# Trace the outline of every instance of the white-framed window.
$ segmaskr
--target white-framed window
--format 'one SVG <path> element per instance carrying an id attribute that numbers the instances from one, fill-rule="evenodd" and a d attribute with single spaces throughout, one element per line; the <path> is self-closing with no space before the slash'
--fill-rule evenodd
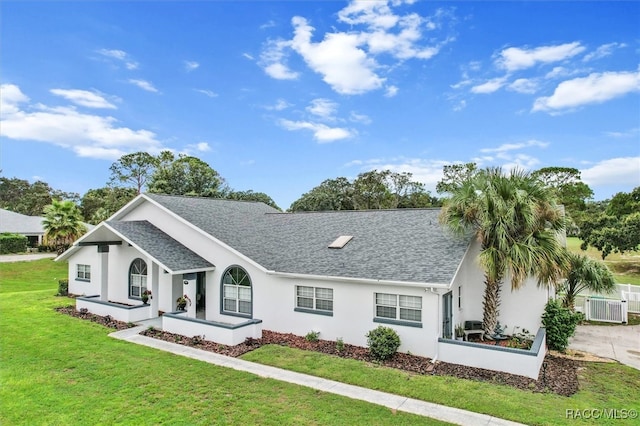
<path id="1" fill-rule="evenodd" d="M 131 264 L 129 270 L 129 297 L 137 299 L 141 298 L 142 294 L 147 288 L 147 264 L 143 259 L 137 258 Z"/>
<path id="2" fill-rule="evenodd" d="M 239 314 L 244 316 L 252 314 L 252 294 L 251 281 L 247 272 L 240 267 L 235 266 L 230 268 L 223 274 L 222 281 L 222 312 Z"/>
<path id="3" fill-rule="evenodd" d="M 79 280 L 90 281 L 91 277 L 91 266 L 89 265 L 81 264 L 77 264 L 76 277 Z"/>
<path id="4" fill-rule="evenodd" d="M 395 320 L 400 321 L 421 322 L 422 306 L 422 298 L 418 296 L 401 295 L 381 293 L 375 293 L 375 314 L 376 318 Z"/>
<path id="5" fill-rule="evenodd" d="M 307 286 L 296 286 L 296 308 L 297 308 L 329 312 L 333 312 L 333 289 Z"/>

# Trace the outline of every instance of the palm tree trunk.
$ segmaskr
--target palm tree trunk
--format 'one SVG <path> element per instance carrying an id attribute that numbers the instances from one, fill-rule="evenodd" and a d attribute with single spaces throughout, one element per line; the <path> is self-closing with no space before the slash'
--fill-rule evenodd
<path id="1" fill-rule="evenodd" d="M 495 281 L 485 277 L 485 288 L 483 304 L 483 323 L 484 331 L 486 336 L 491 336 L 495 333 L 495 329 L 498 321 L 499 312 L 501 280 L 495 280 Z"/>

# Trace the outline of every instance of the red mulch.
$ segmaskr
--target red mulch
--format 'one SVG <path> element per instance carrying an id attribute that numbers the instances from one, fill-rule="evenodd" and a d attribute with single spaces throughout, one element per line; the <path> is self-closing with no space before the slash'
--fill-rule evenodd
<path id="1" fill-rule="evenodd" d="M 305 337 L 263 330 L 261 339 L 247 339 L 244 343 L 234 346 L 228 346 L 204 340 L 197 336 L 191 338 L 151 328 L 143 331 L 142 335 L 194 347 L 228 356 L 238 357 L 263 345 L 276 344 L 304 350 L 309 350 L 331 355 L 374 363 L 416 374 L 447 376 L 507 385 L 524 390 L 555 393 L 564 396 L 571 396 L 579 390 L 577 370 L 583 362 L 546 354 L 538 380 L 512 374 L 442 362 L 432 363 L 429 358 L 398 352 L 386 361 L 377 361 L 370 354 L 367 348 L 345 344 L 339 352 L 336 342 L 323 340 L 307 341 Z M 132 325 L 105 317 L 78 311 L 72 306 L 55 309 L 65 314 L 93 321 L 119 330 L 128 328 Z"/>

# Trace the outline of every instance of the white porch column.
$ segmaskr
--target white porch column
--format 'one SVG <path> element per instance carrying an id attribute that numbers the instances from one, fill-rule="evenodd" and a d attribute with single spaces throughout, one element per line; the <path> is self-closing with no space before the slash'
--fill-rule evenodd
<path id="1" fill-rule="evenodd" d="M 183 294 L 187 295 L 191 301 L 191 303 L 187 305 L 187 312 L 186 316 L 192 318 L 196 318 L 196 273 L 183 274 Z"/>
<path id="2" fill-rule="evenodd" d="M 100 300 L 104 301 L 108 301 L 108 289 L 109 255 L 109 245 L 99 245 L 97 249 L 100 254 Z"/>
<path id="3" fill-rule="evenodd" d="M 158 316 L 159 306 L 159 299 L 160 295 L 159 290 L 159 266 L 150 259 L 147 259 L 151 265 L 150 276 L 152 297 L 150 301 L 151 309 L 151 317 L 155 317 Z"/>

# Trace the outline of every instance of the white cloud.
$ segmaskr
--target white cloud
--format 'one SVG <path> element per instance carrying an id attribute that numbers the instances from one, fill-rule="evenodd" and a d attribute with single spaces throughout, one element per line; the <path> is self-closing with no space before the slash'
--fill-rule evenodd
<path id="1" fill-rule="evenodd" d="M 584 51 L 585 47 L 578 42 L 573 42 L 559 45 L 543 46 L 531 49 L 512 47 L 504 49 L 499 53 L 496 61 L 496 65 L 511 72 L 532 67 L 539 63 L 549 63 L 561 61 L 572 57 Z"/>
<path id="2" fill-rule="evenodd" d="M 634 92 L 640 91 L 640 72 L 605 72 L 603 73 L 593 73 L 588 76 L 565 81 L 559 84 L 556 88 L 552 96 L 546 97 L 540 97 L 535 100 L 532 111 L 554 111 L 565 110 L 574 108 L 589 104 L 600 103 Z"/>
<path id="3" fill-rule="evenodd" d="M 218 94 L 210 90 L 202 89 L 194 89 L 195 91 L 203 94 L 211 98 L 219 97 L 218 96 Z"/>
<path id="4" fill-rule="evenodd" d="M 254 56 L 253 56 L 248 53 L 242 53 L 242 56 L 247 59 L 249 60 L 253 60 L 255 59 Z"/>
<path id="5" fill-rule="evenodd" d="M 627 47 L 625 43 L 609 43 L 599 46 L 595 51 L 591 52 L 583 57 L 583 61 L 586 62 L 603 58 L 612 54 L 614 49 Z"/>
<path id="6" fill-rule="evenodd" d="M 207 142 L 201 142 L 197 144 L 196 145 L 196 149 L 201 152 L 206 152 L 212 150 Z"/>
<path id="7" fill-rule="evenodd" d="M 527 94 L 531 94 L 535 93 L 538 89 L 538 82 L 533 79 L 519 78 L 521 79 L 517 79 L 508 85 L 508 89 L 520 93 Z"/>
<path id="8" fill-rule="evenodd" d="M 211 149 L 210 145 L 206 142 L 200 142 L 196 144 L 191 144 L 187 145 L 183 151 L 184 154 L 189 155 L 194 151 L 201 152 L 206 152 L 211 151 Z"/>
<path id="9" fill-rule="evenodd" d="M 78 105 L 90 108 L 95 108 L 116 109 L 116 106 L 109 102 L 99 93 L 89 91 L 76 89 L 51 89 L 50 92 L 55 95 L 60 96 Z"/>
<path id="10" fill-rule="evenodd" d="M 278 122 L 282 127 L 290 131 L 306 129 L 312 131 L 316 140 L 321 143 L 326 143 L 348 138 L 354 136 L 355 132 L 351 130 L 339 127 L 330 127 L 324 124 L 305 121 L 294 121 L 283 119 Z"/>
<path id="11" fill-rule="evenodd" d="M 262 51 L 260 59 L 260 65 L 263 66 L 264 70 L 270 77 L 281 80 L 293 80 L 299 78 L 299 73 L 290 70 L 286 62 L 288 55 L 286 52 L 291 43 L 289 41 L 281 40 L 271 40 L 266 43 L 266 47 Z"/>
<path id="12" fill-rule="evenodd" d="M 457 112 L 460 111 L 461 111 L 466 108 L 467 104 L 466 100 L 463 99 L 453 106 L 453 110 Z"/>
<path id="13" fill-rule="evenodd" d="M 11 84 L 2 84 L 0 87 L 0 114 L 5 115 L 16 113 L 20 111 L 19 105 L 28 102 L 29 98 L 23 93 L 18 86 Z"/>
<path id="14" fill-rule="evenodd" d="M 259 28 L 262 29 L 266 29 L 271 28 L 276 26 L 276 24 L 274 20 L 270 20 L 264 24 L 260 25 Z"/>
<path id="15" fill-rule="evenodd" d="M 387 86 L 385 92 L 384 96 L 390 98 L 396 96 L 399 90 L 398 87 L 397 87 L 393 85 L 389 85 L 391 86 Z"/>
<path id="16" fill-rule="evenodd" d="M 153 132 L 146 130 L 135 130 L 119 126 L 114 117 L 80 113 L 73 107 L 50 107 L 40 104 L 33 106 L 27 104 L 29 100 L 16 85 L 1 85 L 0 89 L 2 102 L 2 119 L 0 123 L 3 137 L 16 140 L 30 140 L 48 143 L 69 149 L 81 156 L 85 157 L 115 159 L 128 152 L 139 151 L 158 152 L 163 148 Z"/>
<path id="17" fill-rule="evenodd" d="M 393 12 L 391 6 L 399 6 L 403 3 L 412 5 L 413 1 L 395 0 L 391 2 L 371 1 L 352 1 L 338 13 L 338 22 L 350 25 L 350 29 L 344 32 L 334 28 L 333 32 L 327 32 L 319 42 L 312 41 L 315 30 L 304 17 L 294 16 L 291 21 L 294 31 L 292 40 L 283 40 L 269 41 L 263 50 L 260 64 L 268 75 L 277 79 L 294 79 L 299 77 L 299 73 L 291 70 L 287 64 L 288 52 L 295 52 L 303 59 L 308 68 L 322 76 L 323 81 L 338 93 L 352 95 L 364 93 L 382 88 L 386 80 L 382 73 L 393 69 L 395 64 L 380 64 L 376 58 L 385 55 L 384 60 L 391 58 L 396 64 L 412 58 L 427 60 L 437 54 L 444 44 L 453 40 L 446 37 L 439 41 L 432 37 L 426 45 L 421 43 L 424 30 L 431 31 L 440 27 L 440 21 L 450 16 L 439 9 L 432 17 L 423 17 L 415 13 L 398 15 Z M 387 88 L 386 96 L 393 96 L 397 91 L 395 85 Z"/>
<path id="18" fill-rule="evenodd" d="M 190 72 L 198 68 L 199 68 L 200 64 L 198 62 L 194 61 L 184 61 L 184 65 L 185 69 L 186 72 Z"/>
<path id="19" fill-rule="evenodd" d="M 309 67 L 314 71 L 323 76 L 323 80 L 336 92 L 342 94 L 360 94 L 380 88 L 386 79 L 376 75 L 375 70 L 378 66 L 375 60 L 367 56 L 366 52 L 358 46 L 362 43 L 358 34 L 348 33 L 328 33 L 321 42 L 315 43 L 311 41 L 314 28 L 310 26 L 305 18 L 295 17 L 291 20 L 294 27 L 294 36 L 291 45 L 294 50 L 301 55 Z"/>
<path id="20" fill-rule="evenodd" d="M 310 113 L 322 119 L 329 121 L 334 121 L 335 117 L 334 116 L 338 108 L 338 104 L 334 102 L 324 98 L 318 98 L 311 101 L 310 105 L 305 108 Z"/>
<path id="21" fill-rule="evenodd" d="M 353 111 L 351 111 L 349 118 L 350 121 L 358 123 L 367 124 L 367 125 L 372 123 L 372 121 L 370 117 L 364 114 L 359 114 Z"/>
<path id="22" fill-rule="evenodd" d="M 288 108 L 292 105 L 285 100 L 281 98 L 279 98 L 274 105 L 267 106 L 263 107 L 268 110 L 282 111 L 283 110 Z"/>
<path id="23" fill-rule="evenodd" d="M 137 79 L 129 79 L 128 82 L 135 85 L 144 90 L 149 92 L 158 93 L 158 89 L 153 86 L 153 84 L 145 80 Z"/>
<path id="24" fill-rule="evenodd" d="M 631 129 L 627 131 L 614 131 L 604 132 L 605 135 L 610 137 L 619 138 L 624 138 L 637 137 L 640 133 L 640 127 L 636 127 Z"/>
<path id="25" fill-rule="evenodd" d="M 498 90 L 506 84 L 506 77 L 498 77 L 500 78 L 495 78 L 488 81 L 482 84 L 474 86 L 470 89 L 472 93 L 481 94 L 487 94 L 492 93 Z"/>
<path id="26" fill-rule="evenodd" d="M 517 143 L 509 143 L 501 145 L 496 148 L 486 148 L 480 149 L 480 152 L 485 153 L 491 153 L 493 152 L 498 153 L 502 153 L 510 151 L 519 150 L 525 148 L 531 147 L 546 148 L 549 144 L 546 142 L 535 140 L 529 140 L 529 141 Z"/>
<path id="27" fill-rule="evenodd" d="M 125 67 L 130 70 L 134 70 L 138 68 L 139 64 L 135 61 L 131 59 L 130 55 L 126 52 L 121 50 L 115 49 L 101 49 L 97 51 L 100 55 L 108 58 L 117 60 L 118 61 L 124 63 Z"/>
<path id="28" fill-rule="evenodd" d="M 640 157 L 625 157 L 621 158 L 615 158 L 604 160 L 590 167 L 581 170 L 581 174 L 582 180 L 590 186 L 609 185 L 623 185 L 631 187 L 635 187 L 640 185 Z"/>

